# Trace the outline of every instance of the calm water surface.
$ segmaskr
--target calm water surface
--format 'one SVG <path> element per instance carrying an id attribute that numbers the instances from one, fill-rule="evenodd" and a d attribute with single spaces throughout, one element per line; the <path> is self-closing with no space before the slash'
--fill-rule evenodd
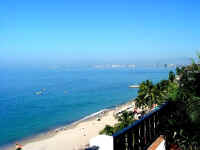
<path id="1" fill-rule="evenodd" d="M 0 142 L 0 146 L 46 131 L 59 126 L 73 122 L 102 109 L 115 106 L 125 102 L 137 96 L 137 89 L 128 88 L 129 85 L 134 84 L 138 84 L 143 81 L 148 79 L 156 82 L 162 79 L 167 79 L 169 70 L 167 69 L 160 69 L 156 68 L 152 69 L 106 69 L 102 70 L 85 68 L 86 69 L 6 69 L 0 69 Z"/>

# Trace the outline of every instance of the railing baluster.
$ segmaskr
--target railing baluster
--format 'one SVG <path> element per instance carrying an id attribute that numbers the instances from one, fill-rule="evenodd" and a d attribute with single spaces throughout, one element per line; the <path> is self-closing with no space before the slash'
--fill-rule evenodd
<path id="1" fill-rule="evenodd" d="M 140 126 L 140 132 L 141 130 L 140 135 L 140 142 L 141 140 L 140 144 L 142 149 L 143 149 L 145 144 L 144 131 L 144 120 L 143 120 Z"/>
<path id="2" fill-rule="evenodd" d="M 125 149 L 123 150 L 128 150 L 128 134 L 127 132 L 124 136 L 124 141 Z"/>
<path id="3" fill-rule="evenodd" d="M 133 129 L 131 131 L 132 138 L 128 141 L 132 142 L 131 145 L 131 146 L 130 150 L 135 150 L 136 142 L 135 137 L 135 133 Z"/>
<path id="4" fill-rule="evenodd" d="M 153 118 L 151 118 L 153 117 L 149 118 L 149 129 L 150 141 L 153 137 Z"/>
<path id="5" fill-rule="evenodd" d="M 137 126 L 135 130 L 135 140 L 134 138 L 135 142 L 135 148 L 134 146 L 135 149 L 133 150 L 139 150 L 140 141 L 139 136 L 139 131 L 140 133 L 138 126 Z"/>
<path id="6" fill-rule="evenodd" d="M 156 114 L 154 114 L 153 117 L 153 137 L 157 136 L 156 135 Z"/>
<path id="7" fill-rule="evenodd" d="M 127 138 L 128 142 L 128 150 L 133 150 L 133 143 L 134 145 L 133 136 L 133 131 L 131 129 L 128 133 L 128 140 Z"/>
<path id="8" fill-rule="evenodd" d="M 145 122 L 145 128 L 146 126 L 145 130 L 146 136 L 145 134 L 146 138 L 146 143 L 147 145 L 151 142 L 149 142 L 150 140 L 150 136 L 149 133 L 150 135 L 149 130 L 149 123 L 150 119 L 147 119 Z"/>
<path id="9" fill-rule="evenodd" d="M 159 136 L 159 131 L 160 121 L 159 118 L 160 120 L 159 116 L 159 112 L 156 112 L 156 136 Z"/>
<path id="10" fill-rule="evenodd" d="M 143 150 L 147 148 L 151 143 L 154 140 L 159 136 L 162 122 L 162 116 L 167 114 L 167 118 L 169 114 L 168 113 L 169 111 L 167 106 L 168 104 L 167 103 L 162 105 L 161 106 L 159 109 L 153 111 L 146 115 L 141 119 L 135 122 L 130 126 L 118 132 L 113 135 L 114 143 L 114 150 Z"/>

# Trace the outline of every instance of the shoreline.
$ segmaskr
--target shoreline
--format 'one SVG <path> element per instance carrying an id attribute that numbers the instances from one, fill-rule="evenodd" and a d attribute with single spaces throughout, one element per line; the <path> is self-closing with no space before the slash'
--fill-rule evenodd
<path id="1" fill-rule="evenodd" d="M 18 141 L 17 142 L 23 145 L 25 145 L 24 146 L 23 150 L 32 150 L 31 148 L 35 146 L 36 145 L 41 145 L 41 143 L 44 143 L 53 139 L 58 135 L 58 136 L 64 134 L 64 132 L 69 132 L 67 131 L 73 132 L 73 130 L 77 130 L 76 128 L 82 128 L 78 130 L 85 129 L 85 126 L 83 125 L 87 124 L 86 127 L 90 124 L 99 124 L 104 128 L 106 124 L 113 125 L 116 123 L 117 123 L 115 118 L 114 120 L 114 114 L 121 109 L 125 107 L 131 105 L 129 104 L 135 103 L 135 98 L 133 99 L 131 99 L 126 102 L 117 105 L 112 107 L 103 109 L 97 112 L 91 114 L 69 124 L 58 127 L 51 129 L 48 131 L 37 134 Z M 86 144 L 79 145 L 81 144 L 77 141 L 82 139 L 76 139 L 77 143 L 73 143 L 73 145 L 71 148 L 71 150 L 75 150 L 75 149 L 79 150 L 80 149 L 88 144 L 88 140 L 92 138 L 93 137 L 98 135 L 96 130 L 95 129 L 94 135 L 89 138 L 86 139 L 84 143 Z M 15 146 L 15 142 L 10 143 L 12 144 L 7 144 L 6 146 L 0 147 L 4 150 L 13 150 L 14 146 Z M 106 117 L 113 121 L 111 122 L 108 121 L 110 123 L 104 122 L 103 121 L 102 123 L 103 118 L 107 118 Z M 99 116 L 102 120 L 98 121 L 97 120 L 97 119 Z M 99 134 L 101 129 L 97 129 Z M 77 145 L 77 148 L 74 148 L 74 145 Z M 43 148 L 39 149 L 37 150 L 43 150 Z M 89 131 L 91 129 L 88 129 L 88 133 Z M 69 135 L 72 134 L 71 132 Z M 83 128 L 81 127 L 84 126 Z M 85 132 L 84 135 L 85 137 Z"/>

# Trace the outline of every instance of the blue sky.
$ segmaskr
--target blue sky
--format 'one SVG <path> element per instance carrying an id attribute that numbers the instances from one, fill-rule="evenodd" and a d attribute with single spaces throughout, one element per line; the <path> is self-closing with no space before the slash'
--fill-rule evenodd
<path id="1" fill-rule="evenodd" d="M 196 0 L 144 0 L 54 0 L 8 0 L 0 2 L 0 60 L 1 64 L 77 64 L 104 63 L 125 63 L 158 62 L 164 60 L 179 60 L 195 56 L 196 52 L 200 47 L 200 2 Z"/>

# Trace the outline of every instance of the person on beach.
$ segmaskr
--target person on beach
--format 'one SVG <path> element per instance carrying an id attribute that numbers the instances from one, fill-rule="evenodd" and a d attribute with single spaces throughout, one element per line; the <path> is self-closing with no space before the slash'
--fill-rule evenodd
<path id="1" fill-rule="evenodd" d="M 138 111 L 135 107 L 133 112 L 136 114 L 138 114 Z"/>
<path id="2" fill-rule="evenodd" d="M 22 150 L 22 145 L 21 145 L 17 143 L 16 144 L 16 150 Z"/>

